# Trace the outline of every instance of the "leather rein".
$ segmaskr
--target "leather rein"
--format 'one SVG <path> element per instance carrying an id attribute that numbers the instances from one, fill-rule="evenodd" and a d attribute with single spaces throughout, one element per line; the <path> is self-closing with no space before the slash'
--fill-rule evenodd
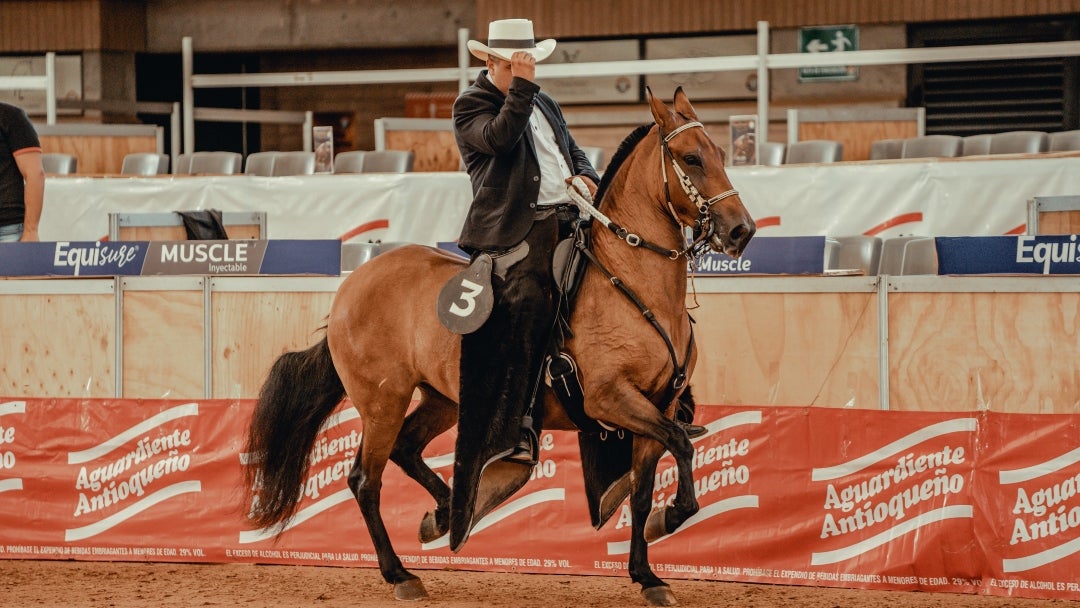
<path id="1" fill-rule="evenodd" d="M 692 262 L 694 249 L 711 238 L 714 229 L 710 217 L 710 209 L 714 204 L 739 193 L 733 188 L 707 199 L 700 192 L 676 160 L 668 144 L 677 135 L 690 128 L 705 128 L 699 121 L 692 121 L 681 125 L 665 136 L 662 127 L 658 126 L 661 150 L 660 161 L 667 209 L 682 234 L 684 226 L 675 212 L 671 199 L 666 163 L 669 161 L 685 194 L 698 207 L 699 215 L 694 225 L 699 235 L 681 251 L 662 247 L 643 238 L 612 221 L 595 207 L 587 189 L 578 177 L 568 189 L 571 199 L 581 210 L 597 220 L 611 231 L 618 238 L 632 247 L 642 247 L 676 261 L 685 256 Z M 691 316 L 690 337 L 681 365 L 670 335 L 656 319 L 654 314 L 636 293 L 603 265 L 582 239 L 575 239 L 575 246 L 617 289 L 635 305 L 664 341 L 674 368 L 665 396 L 661 403 L 669 403 L 687 382 L 687 369 L 695 341 Z"/>

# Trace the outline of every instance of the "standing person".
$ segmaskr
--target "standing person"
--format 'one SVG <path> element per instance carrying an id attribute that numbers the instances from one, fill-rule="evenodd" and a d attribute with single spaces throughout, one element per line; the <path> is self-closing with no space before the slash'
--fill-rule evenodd
<path id="1" fill-rule="evenodd" d="M 524 257 L 500 273 L 498 261 L 491 280 L 494 299 L 492 314 L 481 328 L 462 337 L 460 402 L 455 479 L 478 479 L 480 468 L 461 470 L 459 466 L 480 467 L 497 458 L 530 466 L 536 463 L 536 439 L 531 413 L 542 392 L 538 385 L 554 317 L 552 254 L 559 237 L 568 234 L 579 215 L 566 193 L 568 179 L 580 175 L 593 193 L 600 178 L 570 134 L 558 104 L 535 82 L 535 64 L 551 55 L 557 42 L 551 39 L 535 42 L 530 19 L 507 19 L 490 22 L 487 45 L 471 39 L 467 44 L 472 54 L 485 62 L 486 70 L 454 101 L 453 120 L 456 142 L 472 184 L 473 199 L 457 244 L 475 260 L 481 253 L 508 260 L 524 253 Z M 473 465 L 460 465 L 464 457 L 479 461 Z"/>
<path id="2" fill-rule="evenodd" d="M 0 102 L 0 242 L 27 241 L 38 241 L 38 227 L 43 204 L 45 177 L 41 155 L 42 151 L 36 131 L 25 113 L 20 107 Z"/>

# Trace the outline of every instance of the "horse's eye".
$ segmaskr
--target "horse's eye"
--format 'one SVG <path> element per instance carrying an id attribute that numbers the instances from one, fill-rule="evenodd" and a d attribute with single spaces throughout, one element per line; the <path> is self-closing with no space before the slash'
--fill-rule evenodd
<path id="1" fill-rule="evenodd" d="M 699 167 L 699 168 L 703 166 L 702 162 L 701 157 L 695 154 L 688 154 L 683 156 L 683 160 L 686 165 L 695 167 Z"/>

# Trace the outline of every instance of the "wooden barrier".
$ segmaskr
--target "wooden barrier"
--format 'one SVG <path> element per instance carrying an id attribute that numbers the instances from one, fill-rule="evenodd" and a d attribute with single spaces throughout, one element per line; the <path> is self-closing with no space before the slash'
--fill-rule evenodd
<path id="1" fill-rule="evenodd" d="M 109 213 L 109 240 L 158 241 L 186 240 L 188 236 L 181 217 L 176 212 L 142 212 L 138 213 Z M 258 240 L 267 238 L 266 221 L 266 212 L 222 212 L 222 223 L 230 239 L 253 239 Z"/>
<path id="2" fill-rule="evenodd" d="M 154 125 L 119 125 L 111 124 L 63 123 L 54 125 L 35 125 L 44 152 L 72 154 L 78 158 L 77 173 L 93 175 L 120 174 L 124 155 L 139 152 L 163 153 L 164 148 L 162 128 Z"/>
<path id="3" fill-rule="evenodd" d="M 919 136 L 924 133 L 924 108 L 862 108 L 849 110 L 827 109 L 818 110 L 794 109 L 788 111 L 788 143 L 809 140 L 833 140 L 843 143 L 843 161 L 868 160 L 871 146 L 874 141 L 885 139 L 904 139 Z"/>
<path id="4" fill-rule="evenodd" d="M 691 382 L 698 401 L 703 404 L 805 406 L 914 411 L 994 411 L 1006 413 L 1072 413 L 1080 393 L 1080 375 L 1073 364 L 1080 356 L 1080 286 L 1073 277 L 903 277 L 716 277 L 696 279 L 697 295 L 688 295 L 695 319 L 700 358 Z M 0 318 L 20 320 L 5 324 L 6 355 L 0 365 L 0 391 L 9 396 L 162 398 L 254 398 L 271 364 L 281 352 L 306 348 L 318 340 L 340 277 L 135 277 L 119 279 L 0 280 Z"/>
<path id="5" fill-rule="evenodd" d="M 1080 196 L 1041 196 L 1032 198 L 1028 202 L 1028 219 L 1027 234 L 1067 235 L 1080 233 Z"/>

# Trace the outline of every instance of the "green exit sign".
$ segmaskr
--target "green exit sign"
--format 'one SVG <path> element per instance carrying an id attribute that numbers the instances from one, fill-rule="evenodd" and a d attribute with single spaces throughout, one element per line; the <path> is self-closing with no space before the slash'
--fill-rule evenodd
<path id="1" fill-rule="evenodd" d="M 799 53 L 838 53 L 859 50 L 858 27 L 854 25 L 845 25 L 841 26 L 821 26 L 800 28 L 798 34 Z M 798 69 L 798 78 L 800 82 L 807 81 L 845 81 L 858 80 L 858 66 L 821 66 L 819 67 L 804 67 Z"/>

